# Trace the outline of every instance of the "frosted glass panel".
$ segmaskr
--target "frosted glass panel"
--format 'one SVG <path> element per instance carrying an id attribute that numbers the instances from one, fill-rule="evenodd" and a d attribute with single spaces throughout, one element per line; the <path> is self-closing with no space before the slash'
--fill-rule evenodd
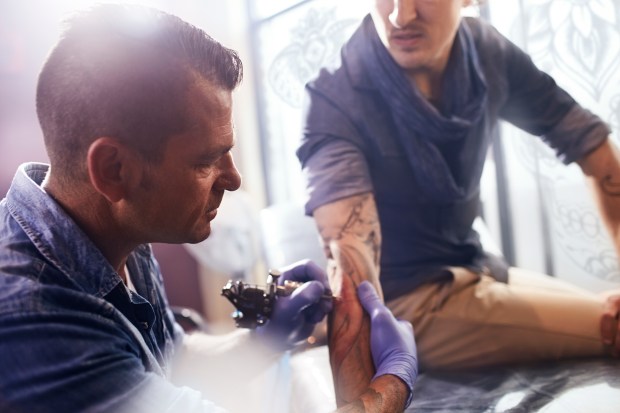
<path id="1" fill-rule="evenodd" d="M 304 0 L 248 0 L 251 5 L 256 19 L 261 19 L 268 18 L 280 12 L 296 5 L 297 4 L 302 2 Z"/>
<path id="2" fill-rule="evenodd" d="M 517 265 L 541 271 L 551 271 L 557 276 L 595 291 L 618 286 L 620 279 L 617 261 L 611 242 L 602 224 L 580 169 L 575 165 L 565 167 L 541 141 L 508 125 L 502 129 L 511 202 L 516 260 Z M 494 7 L 495 3 L 490 2 L 492 24 L 528 52 L 539 67 L 547 72 L 581 104 L 607 121 L 614 130 L 613 138 L 617 143 L 620 113 L 620 3 L 612 0 L 572 1 L 568 0 L 528 0 L 520 2 L 502 2 L 501 7 Z"/>
<path id="3" fill-rule="evenodd" d="M 301 107 L 304 84 L 317 74 L 322 66 L 336 66 L 339 62 L 340 47 L 349 37 L 367 12 L 366 1 L 355 0 L 341 1 L 336 2 L 330 1 L 314 1 L 305 3 L 274 18 L 261 23 L 257 30 L 259 49 L 259 70 L 258 87 L 261 93 L 259 107 L 263 122 L 265 139 L 264 144 L 268 185 L 270 192 L 270 202 L 275 203 L 303 199 L 304 187 L 301 178 L 300 166 L 295 156 L 295 151 L 300 141 L 302 128 Z"/>

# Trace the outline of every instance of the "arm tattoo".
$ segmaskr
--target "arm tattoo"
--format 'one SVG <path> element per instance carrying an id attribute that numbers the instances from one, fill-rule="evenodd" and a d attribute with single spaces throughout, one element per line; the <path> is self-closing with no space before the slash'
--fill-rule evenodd
<path id="1" fill-rule="evenodd" d="M 357 298 L 357 286 L 367 278 L 376 283 L 379 269 L 380 239 L 379 224 L 372 196 L 368 194 L 349 199 L 323 209 L 315 216 L 323 242 L 325 252 L 333 265 L 328 272 L 334 293 L 341 299 L 334 302 L 334 307 L 328 318 L 328 342 L 337 406 L 342 407 L 349 406 L 352 410 L 344 410 L 365 412 L 362 399 L 356 402 L 366 390 L 374 374 L 374 366 L 370 350 L 370 327 L 368 315 L 364 311 Z M 368 400 L 368 395 L 364 395 L 363 401 Z"/>
<path id="2" fill-rule="evenodd" d="M 365 195 L 351 207 L 351 211 L 346 221 L 341 229 L 335 234 L 334 239 L 341 239 L 347 234 L 352 235 L 361 240 L 372 254 L 373 262 L 378 268 L 379 263 L 380 249 L 380 235 L 377 230 L 378 226 L 378 218 L 374 212 L 368 211 L 368 203 L 372 195 Z"/>
<path id="3" fill-rule="evenodd" d="M 340 262 L 342 274 L 350 278 L 353 282 L 356 288 L 365 278 L 362 274 L 367 274 L 373 271 L 372 265 L 377 266 L 376 260 L 378 259 L 374 256 L 372 257 L 373 261 L 371 264 L 365 256 L 365 253 L 355 246 L 347 245 L 342 245 L 340 253 Z"/>

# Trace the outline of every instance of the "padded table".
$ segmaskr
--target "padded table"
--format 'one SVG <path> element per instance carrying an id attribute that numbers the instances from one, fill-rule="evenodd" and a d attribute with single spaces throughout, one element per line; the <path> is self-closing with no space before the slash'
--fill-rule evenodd
<path id="1" fill-rule="evenodd" d="M 406 412 L 443 413 L 455 412 L 568 413 L 620 413 L 620 360 L 604 359 L 580 359 L 549 363 L 501 367 L 455 372 L 421 373 L 414 390 L 414 401 Z M 290 411 L 301 413 L 329 412 L 335 410 L 335 399 L 326 346 L 321 346 L 291 356 L 291 390 Z"/>

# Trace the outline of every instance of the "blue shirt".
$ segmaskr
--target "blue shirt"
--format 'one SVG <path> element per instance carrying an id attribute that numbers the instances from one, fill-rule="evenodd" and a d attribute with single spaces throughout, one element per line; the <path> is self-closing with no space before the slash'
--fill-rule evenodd
<path id="1" fill-rule="evenodd" d="M 563 162 L 569 163 L 579 159 L 602 143 L 610 133 L 609 128 L 597 117 L 580 106 L 545 73 L 537 69 L 528 55 L 502 36 L 491 26 L 478 19 L 464 18 L 461 23 L 471 32 L 481 72 L 487 87 L 487 96 L 482 115 L 466 136 L 456 144 L 451 143 L 438 148 L 454 176 L 463 183 L 467 193 L 464 198 L 450 202 L 437 202 L 428 198 L 417 183 L 410 162 L 397 137 L 397 129 L 388 106 L 365 67 L 362 55 L 368 47 L 359 29 L 343 47 L 341 66 L 334 70 L 322 70 L 318 77 L 306 86 L 305 128 L 302 142 L 297 153 L 307 179 L 308 193 L 305 213 L 310 214 L 319 206 L 351 196 L 372 192 L 376 201 L 382 232 L 381 267 L 381 281 L 386 299 L 392 299 L 413 289 L 423 283 L 451 277 L 445 267 L 462 266 L 478 271 L 486 271 L 505 279 L 507 263 L 482 251 L 478 235 L 472 228 L 472 222 L 480 212 L 479 188 L 482 168 L 489 145 L 496 134 L 499 120 L 506 120 L 530 133 L 541 137 L 552 147 Z M 446 94 L 460 92 L 449 89 Z"/>
<path id="2" fill-rule="evenodd" d="M 207 411 L 207 404 L 202 401 L 198 392 L 173 386 L 167 379 L 176 346 L 182 341 L 183 333 L 174 320 L 166 300 L 160 272 L 149 245 L 141 245 L 130 256 L 127 265 L 137 292 L 129 293 L 121 279 L 101 253 L 70 217 L 40 186 L 49 167 L 43 164 L 25 164 L 20 167 L 6 196 L 0 203 L 0 412 L 36 412 L 121 411 L 158 411 L 177 406 L 178 411 Z"/>

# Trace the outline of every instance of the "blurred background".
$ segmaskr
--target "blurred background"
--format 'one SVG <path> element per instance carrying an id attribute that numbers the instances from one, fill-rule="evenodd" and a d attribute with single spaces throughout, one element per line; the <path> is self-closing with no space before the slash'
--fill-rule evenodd
<path id="1" fill-rule="evenodd" d="M 245 65 L 244 82 L 235 93 L 236 160 L 244 179 L 241 191 L 227 195 L 214 224 L 212 238 L 196 246 L 154 245 L 156 255 L 161 264 L 171 304 L 195 309 L 216 331 L 232 329 L 231 306 L 218 293 L 228 278 L 241 278 L 264 284 L 267 267 L 278 266 L 303 254 L 321 260 L 314 238 L 309 249 L 287 255 L 280 247 L 297 243 L 303 237 L 286 238 L 286 231 L 301 224 L 306 235 L 311 222 L 299 215 L 286 215 L 293 211 L 299 212 L 304 200 L 303 185 L 294 152 L 300 138 L 302 86 L 323 67 L 338 64 L 340 47 L 372 5 L 370 0 L 147 0 L 126 2 L 145 4 L 170 12 L 200 27 L 227 46 L 238 51 Z M 620 286 L 620 275 L 616 258 L 577 165 L 563 166 L 542 142 L 505 124 L 489 154 L 483 180 L 483 216 L 489 233 L 511 264 L 552 274 L 594 291 Z M 531 54 L 537 65 L 548 72 L 583 105 L 600 116 L 614 129 L 613 139 L 617 142 L 620 123 L 620 2 L 613 0 L 530 0 L 510 1 L 488 0 L 463 12 L 491 21 L 507 37 Z M 97 3 L 89 0 L 0 0 L 0 195 L 4 196 L 18 165 L 27 161 L 47 161 L 33 103 L 38 71 L 61 29 L 60 23 L 71 11 Z"/>

